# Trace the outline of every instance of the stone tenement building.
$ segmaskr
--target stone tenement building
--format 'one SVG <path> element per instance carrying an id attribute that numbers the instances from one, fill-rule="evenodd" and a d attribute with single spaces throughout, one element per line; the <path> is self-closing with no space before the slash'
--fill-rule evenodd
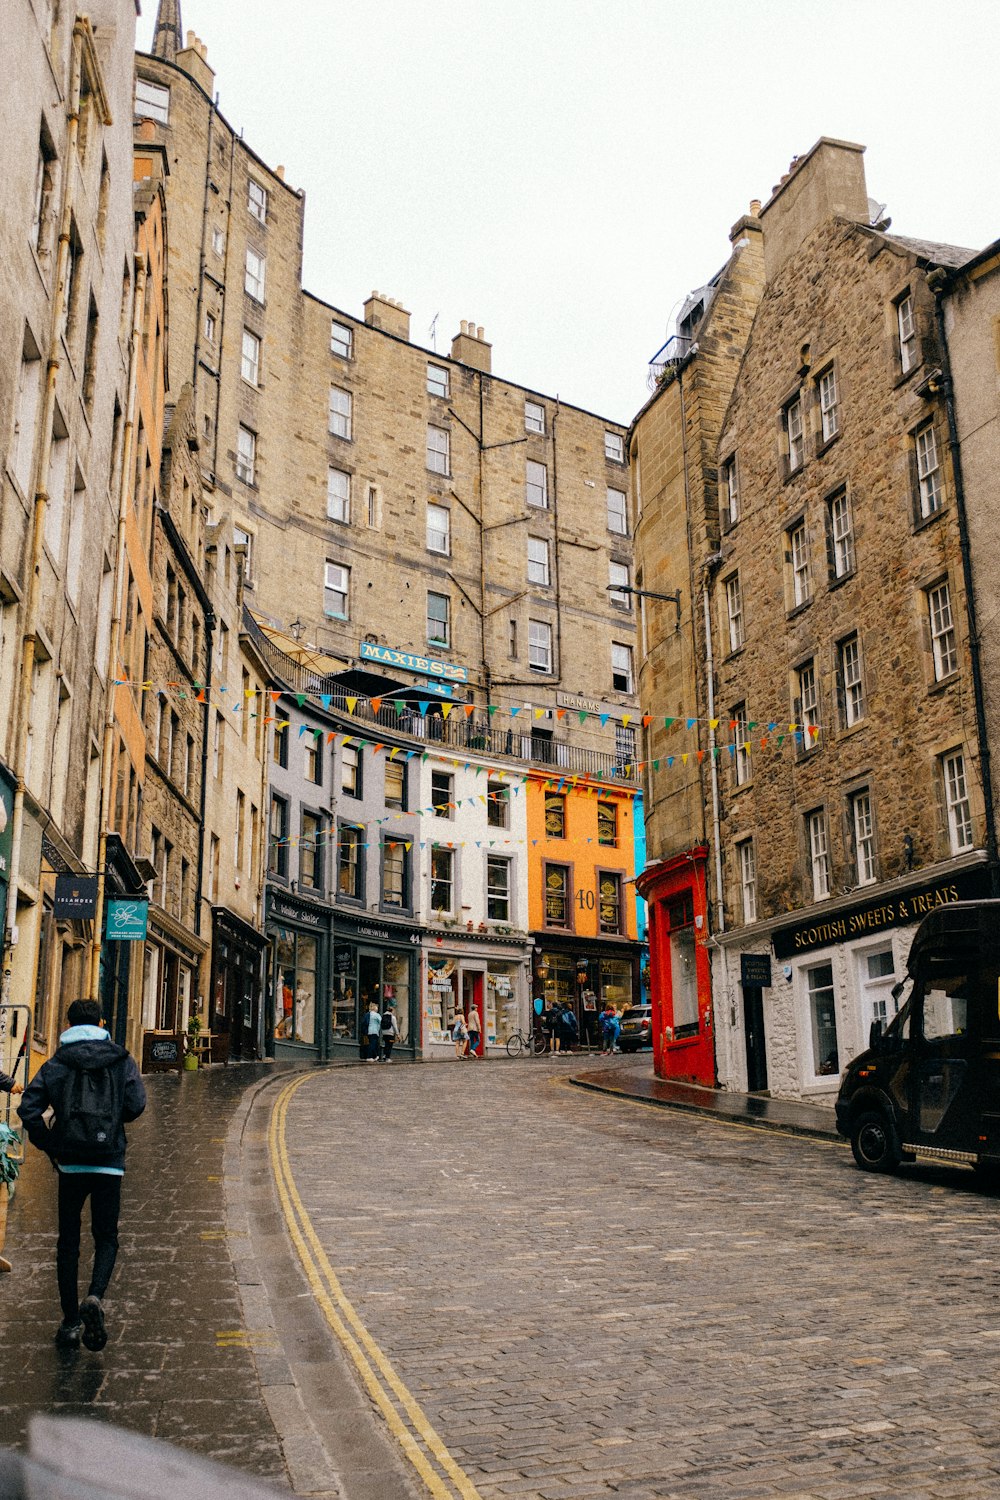
<path id="1" fill-rule="evenodd" d="M 373 293 L 359 319 L 304 292 L 300 283 L 305 200 L 250 150 L 214 107 L 214 75 L 196 38 L 178 48 L 179 6 L 163 3 L 152 55 L 138 57 L 136 108 L 165 144 L 170 167 L 171 386 L 192 379 L 207 501 L 214 514 L 230 509 L 245 538 L 249 606 L 267 629 L 321 652 L 337 684 L 363 697 L 455 698 L 499 710 L 494 719 L 526 753 L 580 770 L 583 752 L 605 753 L 607 766 L 632 762 L 636 700 L 631 526 L 623 426 L 491 375 L 491 348 L 479 327 L 465 322 L 446 355 L 410 343 L 409 315 L 395 300 Z M 512 726 L 506 709 L 540 708 Z"/>
<path id="2" fill-rule="evenodd" d="M 93 949 L 92 890 L 81 886 L 56 908 L 55 877 L 94 874 L 102 822 L 102 744 L 108 699 L 116 524 L 128 480 L 122 464 L 133 272 L 132 152 L 128 129 L 111 128 L 130 117 L 135 27 L 134 0 L 94 0 L 83 17 L 70 8 L 13 0 L 3 8 L 6 79 L 0 98 L 6 196 L 0 224 L 0 909 L 4 912 L 4 1000 L 34 1005 L 31 1056 L 45 1055 L 62 1022 L 62 1002 L 90 989 Z M 15 1052 L 23 1039 L 23 1017 L 15 1011 L 13 1023 Z"/>
<path id="3" fill-rule="evenodd" d="M 706 816 L 721 861 L 722 887 L 710 916 L 716 1059 L 721 1083 L 819 1100 L 835 1093 L 842 1064 L 866 1044 L 871 1020 L 894 1014 L 893 986 L 918 918 L 935 903 L 988 892 L 993 814 L 984 797 L 986 729 L 964 549 L 966 513 L 949 444 L 948 360 L 935 299 L 972 252 L 891 236 L 868 202 L 860 147 L 823 138 L 784 178 L 760 213 L 766 279 L 716 449 L 720 541 L 692 562 L 710 567 L 712 644 L 700 703 L 708 703 L 709 667 L 719 736 L 717 793 Z M 992 577 L 978 602 L 985 619 L 995 614 Z"/>
<path id="4" fill-rule="evenodd" d="M 684 303 L 675 333 L 651 363 L 655 392 L 632 424 L 629 443 L 636 511 L 637 583 L 653 597 L 640 599 L 640 701 L 657 708 L 644 733 L 647 857 L 638 888 L 649 904 L 652 991 L 655 997 L 654 1064 L 663 1073 L 711 1084 L 715 1078 L 710 962 L 704 936 L 710 901 L 719 913 L 720 864 L 714 853 L 712 813 L 718 786 L 711 674 L 703 668 L 713 645 L 704 610 L 712 588 L 710 563 L 719 546 L 719 502 L 715 454 L 722 425 L 763 286 L 763 243 L 757 203 L 731 230 L 732 256 L 723 269 Z"/>

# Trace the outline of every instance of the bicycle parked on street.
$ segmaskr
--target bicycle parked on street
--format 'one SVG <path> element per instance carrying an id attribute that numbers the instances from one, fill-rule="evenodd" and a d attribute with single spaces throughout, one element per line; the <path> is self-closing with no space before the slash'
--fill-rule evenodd
<path id="1" fill-rule="evenodd" d="M 524 1054 L 538 1056 L 542 1055 L 546 1049 L 546 1039 L 540 1030 L 533 1030 L 530 1034 L 526 1034 L 521 1028 L 517 1028 L 509 1037 L 506 1044 L 506 1049 L 509 1056 L 513 1058 L 518 1057 Z"/>

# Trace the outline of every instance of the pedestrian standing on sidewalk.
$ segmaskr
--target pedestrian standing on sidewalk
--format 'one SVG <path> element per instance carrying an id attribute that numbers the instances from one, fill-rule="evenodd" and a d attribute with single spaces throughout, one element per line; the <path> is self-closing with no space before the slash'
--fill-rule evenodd
<path id="1" fill-rule="evenodd" d="M 378 1062 L 380 1058 L 380 1040 L 382 1021 L 378 1002 L 373 1000 L 369 1004 L 367 1024 L 368 1053 L 367 1062 Z"/>
<path id="2" fill-rule="evenodd" d="M 579 1027 L 575 1013 L 569 1004 L 564 1004 L 558 1018 L 558 1028 L 561 1050 L 565 1052 L 571 1052 L 576 1049 L 579 1039 Z"/>
<path id="3" fill-rule="evenodd" d="M 386 1006 L 381 1018 L 381 1039 L 384 1061 L 391 1062 L 391 1056 L 394 1043 L 400 1034 L 398 1023 L 395 1012 L 395 1001 L 386 1001 Z"/>
<path id="4" fill-rule="evenodd" d="M 478 1048 L 480 1044 L 482 1029 L 481 1019 L 475 1002 L 471 1007 L 467 1020 L 468 1037 L 467 1050 L 467 1055 L 471 1058 L 478 1060 Z"/>
<path id="5" fill-rule="evenodd" d="M 70 1005 L 59 1047 L 30 1082 L 18 1111 L 31 1143 L 48 1155 L 59 1175 L 58 1208 L 57 1276 L 63 1319 L 54 1339 L 61 1348 L 78 1348 L 81 1340 L 86 1348 L 99 1352 L 107 1342 L 103 1301 L 114 1267 L 118 1248 L 118 1226 L 126 1147 L 125 1124 L 137 1119 L 146 1107 L 146 1093 L 137 1065 L 126 1049 L 112 1042 L 102 1022 L 99 1002 L 81 998 Z M 95 1253 L 88 1293 L 80 1304 L 78 1277 L 82 1210 L 89 1196 Z M 44 1119 L 51 1109 L 51 1125 Z"/>
<path id="6" fill-rule="evenodd" d="M 456 1007 L 452 1029 L 452 1038 L 455 1045 L 456 1057 L 460 1059 L 465 1058 L 469 1034 L 464 1015 L 462 1011 Z"/>

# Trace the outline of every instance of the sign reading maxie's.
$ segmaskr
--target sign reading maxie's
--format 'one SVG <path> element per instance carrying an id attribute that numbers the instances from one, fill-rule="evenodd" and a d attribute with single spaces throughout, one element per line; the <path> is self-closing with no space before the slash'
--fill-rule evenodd
<path id="1" fill-rule="evenodd" d="M 780 959 L 792 958 L 799 953 L 855 939 L 887 929 L 918 922 L 937 907 L 963 900 L 983 899 L 989 895 L 989 879 L 984 866 L 956 874 L 943 882 L 912 887 L 880 901 L 851 907 L 831 914 L 826 920 L 795 924 L 772 932 L 772 943 L 775 956 Z"/>

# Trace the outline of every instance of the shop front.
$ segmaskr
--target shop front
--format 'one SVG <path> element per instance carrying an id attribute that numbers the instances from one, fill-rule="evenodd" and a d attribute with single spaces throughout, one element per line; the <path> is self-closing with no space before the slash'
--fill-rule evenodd
<path id="1" fill-rule="evenodd" d="M 201 964 L 208 945 L 162 909 L 151 904 L 149 908 L 144 953 L 143 1010 L 143 1031 L 176 1035 L 185 1031 L 192 1011 L 198 1009 L 198 978 Z"/>
<path id="2" fill-rule="evenodd" d="M 214 1034 L 225 1038 L 225 1055 L 232 1060 L 253 1060 L 263 1056 L 262 975 L 264 953 L 267 943 L 266 938 L 241 917 L 224 907 L 212 907 L 212 944 L 209 1030 Z"/>
<path id="3" fill-rule="evenodd" d="M 537 935 L 533 975 L 533 997 L 542 999 L 545 1009 L 569 1007 L 576 1017 L 580 1047 L 600 1050 L 601 1042 L 599 1015 L 609 1003 L 620 1012 L 639 1001 L 641 947 L 637 942 L 604 940 L 596 937 L 581 938 L 545 933 Z"/>
<path id="4" fill-rule="evenodd" d="M 470 934 L 460 939 L 451 929 L 429 934 L 425 946 L 423 1055 L 428 1058 L 455 1056 L 451 1033 L 457 1011 L 467 1019 L 474 1009 L 482 1022 L 481 1040 L 477 1050 L 480 1057 L 494 1050 L 503 1050 L 513 1032 L 527 1024 L 529 1001 L 527 979 L 530 969 L 530 945 L 526 943 L 504 943 L 491 935 Z"/>
<path id="5" fill-rule="evenodd" d="M 267 889 L 266 939 L 269 953 L 268 998 L 265 1019 L 265 1045 L 267 1054 L 281 1060 L 325 1057 L 328 1007 L 326 1003 L 331 909 L 324 905 Z"/>
<path id="6" fill-rule="evenodd" d="M 392 1055 L 413 1058 L 419 1049 L 419 960 L 421 933 L 414 925 L 381 916 L 377 918 L 336 909 L 331 911 L 333 926 L 329 1021 L 329 1056 L 362 1056 L 371 1004 L 376 1004 L 381 1015 L 389 1005 L 394 1009 L 399 1032 Z"/>
<path id="7" fill-rule="evenodd" d="M 661 1077 L 688 1080 L 712 1087 L 717 1080 L 712 1015 L 711 969 L 705 939 L 707 931 L 706 864 L 708 848 L 701 845 L 645 870 L 636 887 L 648 906 L 650 988 L 654 1051 L 654 1071 Z"/>

